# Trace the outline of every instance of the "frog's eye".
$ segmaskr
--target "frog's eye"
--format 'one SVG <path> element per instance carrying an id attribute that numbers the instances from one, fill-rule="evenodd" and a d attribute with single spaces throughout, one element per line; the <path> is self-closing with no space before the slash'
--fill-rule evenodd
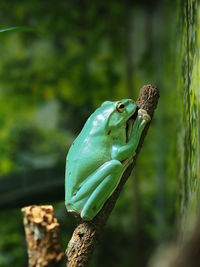
<path id="1" fill-rule="evenodd" d="M 122 113 L 125 109 L 125 105 L 124 104 L 120 102 L 120 103 L 117 104 L 116 108 L 118 112 Z"/>

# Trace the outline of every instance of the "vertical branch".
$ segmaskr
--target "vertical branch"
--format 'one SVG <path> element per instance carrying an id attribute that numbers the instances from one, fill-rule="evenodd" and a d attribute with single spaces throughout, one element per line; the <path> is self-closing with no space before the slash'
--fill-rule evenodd
<path id="1" fill-rule="evenodd" d="M 61 247 L 59 240 L 59 233 L 58 229 L 59 225 L 57 219 L 54 217 L 53 208 L 52 206 L 46 206 L 30 206 L 22 208 L 22 210 L 24 217 L 24 223 L 26 239 L 27 243 L 27 247 L 29 262 L 29 267 L 57 267 L 61 264 L 63 257 L 64 253 L 62 252 Z"/>

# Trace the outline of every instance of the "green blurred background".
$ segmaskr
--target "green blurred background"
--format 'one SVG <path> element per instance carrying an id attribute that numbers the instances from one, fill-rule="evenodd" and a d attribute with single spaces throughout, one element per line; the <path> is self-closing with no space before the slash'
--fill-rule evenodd
<path id="1" fill-rule="evenodd" d="M 177 136 L 181 125 L 185 127 L 182 121 L 185 92 L 184 70 L 181 69 L 184 50 L 181 46 L 185 28 L 184 13 L 189 2 L 195 6 L 195 1 L 174 1 L 167 0 L 157 1 L 112 1 L 43 1 L 23 0 L 19 2 L 1 0 L 0 5 L 0 18 L 1 28 L 9 26 L 21 26 L 30 27 L 33 31 L 27 32 L 4 33 L 0 35 L 0 267 L 15 266 L 27 266 L 27 258 L 22 219 L 20 208 L 29 204 L 52 204 L 60 224 L 63 248 L 65 250 L 77 221 L 66 212 L 64 205 L 64 181 L 65 159 L 69 146 L 81 129 L 87 117 L 105 100 L 115 100 L 123 98 L 137 98 L 139 90 L 143 85 L 151 83 L 160 89 L 161 98 L 134 172 L 125 186 L 110 219 L 91 263 L 91 267 L 106 266 L 135 266 L 139 267 L 146 266 L 148 259 L 157 246 L 171 239 L 176 231 L 175 223 L 180 204 L 181 191 L 178 185 L 181 162 L 181 148 L 186 144 L 181 145 Z M 182 73 L 182 81 L 177 77 L 177 73 Z"/>

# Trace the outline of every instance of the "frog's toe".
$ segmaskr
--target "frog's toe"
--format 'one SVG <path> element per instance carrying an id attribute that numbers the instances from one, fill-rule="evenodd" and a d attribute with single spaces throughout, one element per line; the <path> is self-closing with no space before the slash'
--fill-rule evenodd
<path id="1" fill-rule="evenodd" d="M 151 120 L 150 114 L 149 116 L 147 112 L 147 111 L 143 109 L 139 109 L 138 112 L 138 117 L 141 118 L 141 119 L 146 121 L 147 122 Z"/>
<path id="2" fill-rule="evenodd" d="M 85 221 L 91 221 L 92 220 L 94 216 L 90 216 L 92 215 L 88 216 L 90 215 L 84 213 L 82 212 L 81 211 L 80 217 Z"/>
<path id="3" fill-rule="evenodd" d="M 151 120 L 151 119 L 150 115 L 146 114 L 143 116 L 143 118 L 146 122 L 147 120 L 147 122 Z"/>

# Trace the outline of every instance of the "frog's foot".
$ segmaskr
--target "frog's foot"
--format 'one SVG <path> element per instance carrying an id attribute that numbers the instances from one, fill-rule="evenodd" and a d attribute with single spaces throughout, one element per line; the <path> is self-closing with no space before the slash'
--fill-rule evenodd
<path id="1" fill-rule="evenodd" d="M 148 114 L 146 110 L 142 109 L 139 109 L 138 112 L 138 118 L 145 121 L 146 122 L 150 121 L 151 119 L 151 118 Z"/>
<path id="2" fill-rule="evenodd" d="M 144 127 L 151 119 L 151 117 L 150 117 L 145 109 L 140 108 L 139 110 L 138 108 L 138 112 L 134 112 L 136 113 L 127 121 L 126 130 L 126 137 L 127 143 L 129 140 L 133 130 L 135 131 L 139 129 L 140 133 L 142 128 L 142 131 Z"/>

